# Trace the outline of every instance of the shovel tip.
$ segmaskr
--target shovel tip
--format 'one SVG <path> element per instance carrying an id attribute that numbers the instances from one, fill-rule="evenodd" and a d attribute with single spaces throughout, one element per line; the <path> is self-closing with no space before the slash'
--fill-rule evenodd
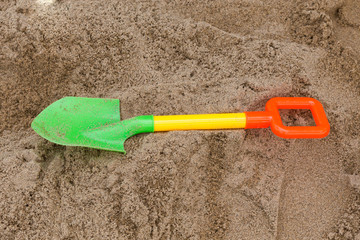
<path id="1" fill-rule="evenodd" d="M 125 154 L 124 143 L 128 138 L 134 135 L 145 132 L 154 132 L 154 121 L 152 115 L 144 116 L 138 116 L 133 118 L 120 121 L 120 107 L 118 99 L 104 99 L 73 97 L 65 97 L 50 105 L 39 114 L 33 121 L 31 125 L 34 131 L 44 138 L 57 144 L 68 146 L 79 146 L 120 152 Z"/>

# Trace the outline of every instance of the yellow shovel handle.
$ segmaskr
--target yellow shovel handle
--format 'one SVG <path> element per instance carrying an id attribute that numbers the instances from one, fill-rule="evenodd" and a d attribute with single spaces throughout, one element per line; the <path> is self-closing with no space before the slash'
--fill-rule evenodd
<path id="1" fill-rule="evenodd" d="M 246 124 L 246 117 L 245 113 L 226 113 L 224 114 L 209 114 L 187 115 L 178 115 L 158 116 L 154 116 L 154 131 L 162 131 L 185 130 L 218 129 L 226 129 L 245 128 Z"/>

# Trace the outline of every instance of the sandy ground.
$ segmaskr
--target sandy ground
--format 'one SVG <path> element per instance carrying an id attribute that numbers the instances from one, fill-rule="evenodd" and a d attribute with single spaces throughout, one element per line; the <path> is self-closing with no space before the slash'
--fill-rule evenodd
<path id="1" fill-rule="evenodd" d="M 132 1 L 46 0 L 16 1 L 2 0 L 0 4 L 0 212 L 0 239 L 294 239 L 360 239 L 360 64 L 360 0 L 317 1 L 259 0 L 225 0 L 203 1 L 185 0 Z M 273 135 L 270 129 L 256 130 L 174 132 L 135 136 L 126 142 L 127 155 L 85 148 L 59 146 L 42 139 L 30 129 L 31 120 L 48 105 L 63 96 L 76 96 L 120 98 L 122 118 L 146 114 L 185 114 L 252 111 L 263 110 L 267 100 L 276 96 L 305 96 L 317 98 L 325 107 L 331 126 L 331 134 L 325 139 L 291 140 L 281 139 Z M 298 111 L 289 111 L 283 120 L 291 124 L 303 124 L 310 121 L 310 116 Z"/>

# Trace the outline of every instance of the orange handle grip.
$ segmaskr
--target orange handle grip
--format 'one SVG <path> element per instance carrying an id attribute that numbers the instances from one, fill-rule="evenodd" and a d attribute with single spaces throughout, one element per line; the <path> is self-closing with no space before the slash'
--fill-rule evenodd
<path id="1" fill-rule="evenodd" d="M 246 128 L 266 128 L 270 126 L 273 132 L 278 136 L 284 138 L 322 138 L 327 136 L 330 131 L 330 125 L 328 121 L 324 110 L 320 102 L 316 99 L 304 97 L 277 97 L 269 100 L 266 105 L 266 112 L 246 112 Z M 310 109 L 312 113 L 316 126 L 284 126 L 279 113 L 279 109 Z"/>

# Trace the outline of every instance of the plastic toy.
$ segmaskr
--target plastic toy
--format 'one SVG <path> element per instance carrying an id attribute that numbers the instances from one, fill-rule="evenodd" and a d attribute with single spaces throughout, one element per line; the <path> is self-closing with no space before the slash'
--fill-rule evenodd
<path id="1" fill-rule="evenodd" d="M 52 142 L 63 145 L 74 146 L 80 146 L 121 152 L 125 153 L 124 144 L 125 140 L 132 136 L 140 133 L 166 131 L 185 130 L 201 130 L 253 128 L 266 128 L 270 126 L 273 132 L 278 136 L 284 138 L 322 138 L 328 135 L 330 130 L 330 126 L 323 108 L 320 102 L 312 98 L 300 97 L 278 97 L 270 99 L 266 104 L 265 111 L 261 112 L 228 113 L 216 114 L 182 115 L 156 116 L 151 115 L 139 116 L 121 121 L 120 116 L 120 103 L 118 99 L 107 99 L 72 97 L 65 97 L 53 103 L 40 113 L 33 121 L 31 126 L 39 135 Z M 284 126 L 279 113 L 279 109 L 310 109 L 312 113 L 316 126 Z"/>

